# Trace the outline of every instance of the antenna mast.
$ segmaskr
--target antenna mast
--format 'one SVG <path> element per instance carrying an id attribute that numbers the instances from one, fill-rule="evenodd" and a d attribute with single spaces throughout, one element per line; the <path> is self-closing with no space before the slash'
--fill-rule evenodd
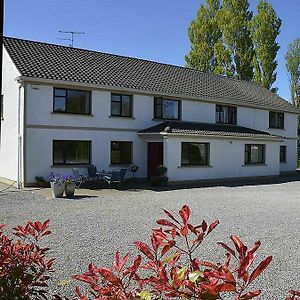
<path id="1" fill-rule="evenodd" d="M 84 32 L 69 31 L 65 31 L 59 30 L 60 33 L 69 34 L 72 36 L 69 38 L 59 38 L 57 39 L 63 40 L 67 40 L 71 42 L 70 46 L 73 48 L 74 44 L 74 35 L 82 35 L 86 33 Z"/>

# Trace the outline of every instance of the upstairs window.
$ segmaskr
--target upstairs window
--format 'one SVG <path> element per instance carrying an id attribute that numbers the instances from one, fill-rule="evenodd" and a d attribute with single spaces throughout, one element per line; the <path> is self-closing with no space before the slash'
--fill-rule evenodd
<path id="1" fill-rule="evenodd" d="M 220 123 L 231 124 L 236 125 L 237 117 L 237 108 L 235 107 L 230 106 L 216 105 L 216 123 Z"/>
<path id="2" fill-rule="evenodd" d="M 90 164 L 91 160 L 90 161 L 91 154 L 90 156 L 91 150 L 91 141 L 65 140 L 53 140 L 53 165 L 65 165 L 86 164 Z"/>
<path id="3" fill-rule="evenodd" d="M 246 144 L 245 147 L 245 165 L 254 164 L 264 164 L 265 162 L 265 145 L 261 144 Z"/>
<path id="4" fill-rule="evenodd" d="M 111 116 L 126 117 L 132 117 L 132 96 L 130 95 L 112 94 L 111 97 Z"/>
<path id="5" fill-rule="evenodd" d="M 111 164 L 131 164 L 132 162 L 132 142 L 118 141 L 111 141 Z"/>
<path id="6" fill-rule="evenodd" d="M 281 145 L 283 146 L 280 146 L 280 163 L 285 163 L 286 161 L 286 151 L 287 147 L 285 145 Z"/>
<path id="7" fill-rule="evenodd" d="M 284 113 L 276 112 L 271 112 L 270 110 L 269 115 L 269 127 L 272 128 L 284 129 Z"/>
<path id="8" fill-rule="evenodd" d="M 159 97 L 155 97 L 154 100 L 154 119 L 159 119 L 180 120 L 181 116 L 181 102 L 182 101 L 178 100 L 167 99 Z"/>
<path id="9" fill-rule="evenodd" d="M 90 95 L 91 95 L 89 91 L 87 91 L 68 89 L 54 88 L 54 96 L 53 111 L 59 113 L 85 114 L 90 114 L 91 112 L 90 105 L 91 107 Z"/>
<path id="10" fill-rule="evenodd" d="M 208 165 L 209 163 L 209 144 L 207 143 L 196 143 L 182 142 L 181 147 L 181 165 Z"/>

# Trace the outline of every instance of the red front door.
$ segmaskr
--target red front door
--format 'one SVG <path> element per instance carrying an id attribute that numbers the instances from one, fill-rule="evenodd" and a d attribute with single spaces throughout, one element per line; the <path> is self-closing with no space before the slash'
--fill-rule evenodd
<path id="1" fill-rule="evenodd" d="M 163 142 L 149 142 L 148 145 L 148 178 L 158 175 L 156 169 L 157 166 L 162 165 L 163 165 Z"/>

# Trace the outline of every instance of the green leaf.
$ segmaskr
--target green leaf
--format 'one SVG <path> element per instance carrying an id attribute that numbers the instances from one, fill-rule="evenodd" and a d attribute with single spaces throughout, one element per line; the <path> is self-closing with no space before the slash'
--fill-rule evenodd
<path id="1" fill-rule="evenodd" d="M 143 299 L 147 300 L 151 300 L 151 293 L 148 291 L 142 290 L 139 294 L 140 298 Z"/>
<path id="2" fill-rule="evenodd" d="M 179 280 L 183 280 L 184 278 L 184 276 L 186 272 L 188 269 L 188 268 L 189 267 L 185 266 L 183 267 L 177 271 L 178 278 Z"/>
<path id="3" fill-rule="evenodd" d="M 199 277 L 200 277 L 202 273 L 200 270 L 196 270 L 198 271 L 195 271 L 189 274 L 188 277 L 190 281 L 194 283 L 195 282 L 196 282 Z"/>

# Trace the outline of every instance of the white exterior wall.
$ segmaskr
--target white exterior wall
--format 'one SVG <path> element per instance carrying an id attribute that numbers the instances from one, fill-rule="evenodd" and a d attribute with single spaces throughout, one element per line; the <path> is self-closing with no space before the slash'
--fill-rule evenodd
<path id="1" fill-rule="evenodd" d="M 284 129 L 279 129 L 269 128 L 269 111 L 252 108 L 244 107 L 237 107 L 237 125 L 264 131 L 274 135 L 277 135 L 285 137 L 284 141 L 280 145 L 287 145 L 287 161 L 280 164 L 280 170 L 284 172 L 295 171 L 297 167 L 297 135 L 298 137 L 297 128 L 298 128 L 297 121 L 298 123 L 297 115 L 295 114 L 284 112 Z"/>
<path id="2" fill-rule="evenodd" d="M 198 122 L 211 123 L 215 123 L 215 104 L 208 103 L 196 101 L 192 101 L 184 100 L 182 104 L 182 121 Z"/>
<path id="3" fill-rule="evenodd" d="M 2 85 L 3 103 L 3 119 L 1 122 L 0 159 L 0 177 L 16 181 L 18 180 L 18 132 L 19 130 L 21 134 L 23 126 L 23 97 L 20 98 L 22 103 L 21 104 L 20 119 L 18 122 L 18 112 L 19 90 L 20 84 L 15 80 L 20 74 L 7 53 L 6 49 L 3 47 L 3 68 Z M 20 94 L 23 95 L 23 88 L 21 88 Z M 18 125 L 21 127 L 18 131 Z"/>
<path id="4" fill-rule="evenodd" d="M 78 166 L 53 166 L 53 152 L 52 140 L 84 140 L 92 142 L 91 151 L 91 163 L 97 166 L 97 170 L 108 170 L 120 167 L 116 165 L 110 167 L 110 141 L 133 141 L 133 163 L 137 164 L 140 168 L 136 174 L 139 177 L 147 177 L 147 144 L 142 141 L 137 135 L 136 132 L 126 132 L 94 130 L 93 131 L 83 130 L 68 130 L 46 129 L 27 129 L 27 163 L 28 165 L 26 177 L 28 183 L 35 183 L 35 176 L 42 176 L 48 179 L 51 172 L 67 174 L 72 174 L 72 168 L 76 167 Z M 81 174 L 87 174 L 87 169 L 85 165 L 84 167 L 78 167 Z M 132 176 L 131 173 L 126 176 Z"/>
<path id="5" fill-rule="evenodd" d="M 168 169 L 167 175 L 170 181 L 179 181 L 205 179 L 234 178 L 258 176 L 268 176 L 279 175 L 279 149 L 278 142 L 245 140 L 236 139 L 208 138 L 203 138 L 169 137 L 164 139 L 164 163 Z M 210 153 L 209 166 L 181 166 L 181 142 L 201 142 L 210 144 Z M 265 165 L 244 165 L 244 160 L 245 144 L 265 144 Z"/>

